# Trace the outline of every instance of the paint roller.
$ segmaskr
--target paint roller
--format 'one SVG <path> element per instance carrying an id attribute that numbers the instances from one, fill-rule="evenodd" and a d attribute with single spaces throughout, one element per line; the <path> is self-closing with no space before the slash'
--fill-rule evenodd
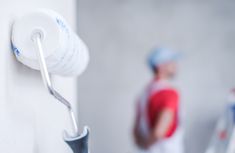
<path id="1" fill-rule="evenodd" d="M 16 21 L 13 26 L 12 33 L 12 48 L 15 55 L 18 61 L 31 68 L 36 70 L 40 70 L 43 82 L 46 88 L 51 95 L 64 105 L 68 109 L 69 115 L 73 129 L 73 133 L 64 132 L 64 140 L 70 147 L 74 153 L 88 153 L 88 142 L 89 128 L 84 126 L 83 132 L 79 133 L 76 120 L 71 104 L 58 92 L 54 88 L 51 82 L 49 73 L 58 75 L 67 76 L 77 76 L 83 73 L 87 66 L 89 61 L 88 49 L 84 42 L 78 37 L 68 25 L 68 24 L 64 18 L 55 12 L 50 10 L 44 9 L 40 9 L 25 15 L 17 20 Z"/>

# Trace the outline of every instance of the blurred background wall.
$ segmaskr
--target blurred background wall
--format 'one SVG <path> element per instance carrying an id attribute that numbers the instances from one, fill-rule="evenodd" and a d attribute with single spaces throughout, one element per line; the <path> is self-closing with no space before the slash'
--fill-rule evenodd
<path id="1" fill-rule="evenodd" d="M 92 129 L 91 144 L 92 152 L 99 153 L 134 153 L 134 146 L 132 142 L 131 131 L 133 122 L 135 101 L 137 96 L 141 91 L 144 86 L 151 78 L 151 74 L 146 65 L 145 59 L 148 54 L 150 49 L 155 46 L 166 46 L 180 51 L 184 54 L 184 58 L 180 63 L 180 73 L 176 81 L 181 91 L 182 97 L 182 125 L 185 129 L 185 141 L 187 153 L 203 153 L 208 144 L 217 119 L 224 107 L 228 91 L 235 85 L 234 79 L 235 75 L 234 67 L 235 63 L 234 56 L 235 58 L 235 23 L 234 19 L 235 15 L 235 2 L 231 0 L 226 1 L 220 0 L 184 0 L 178 1 L 165 0 L 78 0 L 78 28 L 81 36 L 87 43 L 90 49 L 91 57 L 91 62 L 87 71 L 78 81 L 78 94 L 81 125 L 88 124 Z"/>

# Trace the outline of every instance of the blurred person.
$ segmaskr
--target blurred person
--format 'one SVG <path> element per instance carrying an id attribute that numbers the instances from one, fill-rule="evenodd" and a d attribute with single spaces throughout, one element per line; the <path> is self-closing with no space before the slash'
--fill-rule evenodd
<path id="1" fill-rule="evenodd" d="M 179 121 L 179 94 L 176 88 L 174 88 L 170 82 L 173 79 L 177 72 L 177 65 L 176 61 L 179 59 L 180 55 L 172 50 L 164 48 L 155 48 L 148 58 L 148 63 L 154 75 L 153 80 L 149 84 L 138 101 L 137 106 L 137 113 L 133 130 L 135 142 L 139 149 L 141 153 L 183 153 L 183 137 Z"/>

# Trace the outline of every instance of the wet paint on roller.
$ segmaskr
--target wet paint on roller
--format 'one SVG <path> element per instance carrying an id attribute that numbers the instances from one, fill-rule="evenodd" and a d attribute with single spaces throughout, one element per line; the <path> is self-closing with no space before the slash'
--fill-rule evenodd
<path id="1" fill-rule="evenodd" d="M 14 46 L 12 42 L 11 45 L 13 52 L 16 56 L 19 56 L 20 55 L 20 51 L 17 49 L 18 48 Z"/>
<path id="2" fill-rule="evenodd" d="M 57 24 L 68 33 L 69 33 L 69 31 L 65 24 L 61 19 L 57 17 L 56 20 Z"/>

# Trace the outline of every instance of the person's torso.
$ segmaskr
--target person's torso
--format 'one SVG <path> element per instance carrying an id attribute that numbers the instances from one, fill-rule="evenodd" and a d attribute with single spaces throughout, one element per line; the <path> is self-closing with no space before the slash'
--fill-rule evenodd
<path id="1" fill-rule="evenodd" d="M 169 109 L 172 109 L 174 116 L 171 124 L 169 128 L 170 129 L 167 129 L 165 137 L 167 137 L 167 138 L 173 135 L 178 125 L 178 95 L 175 89 L 171 88 L 166 88 L 168 89 L 163 89 L 153 94 L 155 95 L 150 96 L 148 101 L 147 108 L 147 116 L 150 130 L 154 130 L 152 129 L 154 128 L 156 123 L 160 117 L 160 113 L 165 109 L 169 107 L 172 107 Z M 167 106 L 164 101 L 166 100 L 164 99 L 172 99 L 172 103 L 175 103 L 170 106 Z M 170 105 L 169 103 L 168 105 Z M 169 97 L 170 96 L 172 97 Z"/>
<path id="2" fill-rule="evenodd" d="M 150 83 L 144 92 L 140 101 L 140 113 L 141 119 L 140 123 L 142 127 L 141 128 L 144 134 L 149 133 L 146 131 L 151 131 L 154 127 L 158 120 L 163 109 L 168 108 L 172 109 L 174 114 L 174 118 L 169 128 L 166 133 L 165 137 L 168 138 L 172 136 L 176 130 L 177 128 L 179 119 L 178 118 L 178 108 L 179 96 L 177 90 L 172 87 L 168 82 L 154 80 L 154 81 Z M 143 125 L 146 124 L 148 125 Z"/>

